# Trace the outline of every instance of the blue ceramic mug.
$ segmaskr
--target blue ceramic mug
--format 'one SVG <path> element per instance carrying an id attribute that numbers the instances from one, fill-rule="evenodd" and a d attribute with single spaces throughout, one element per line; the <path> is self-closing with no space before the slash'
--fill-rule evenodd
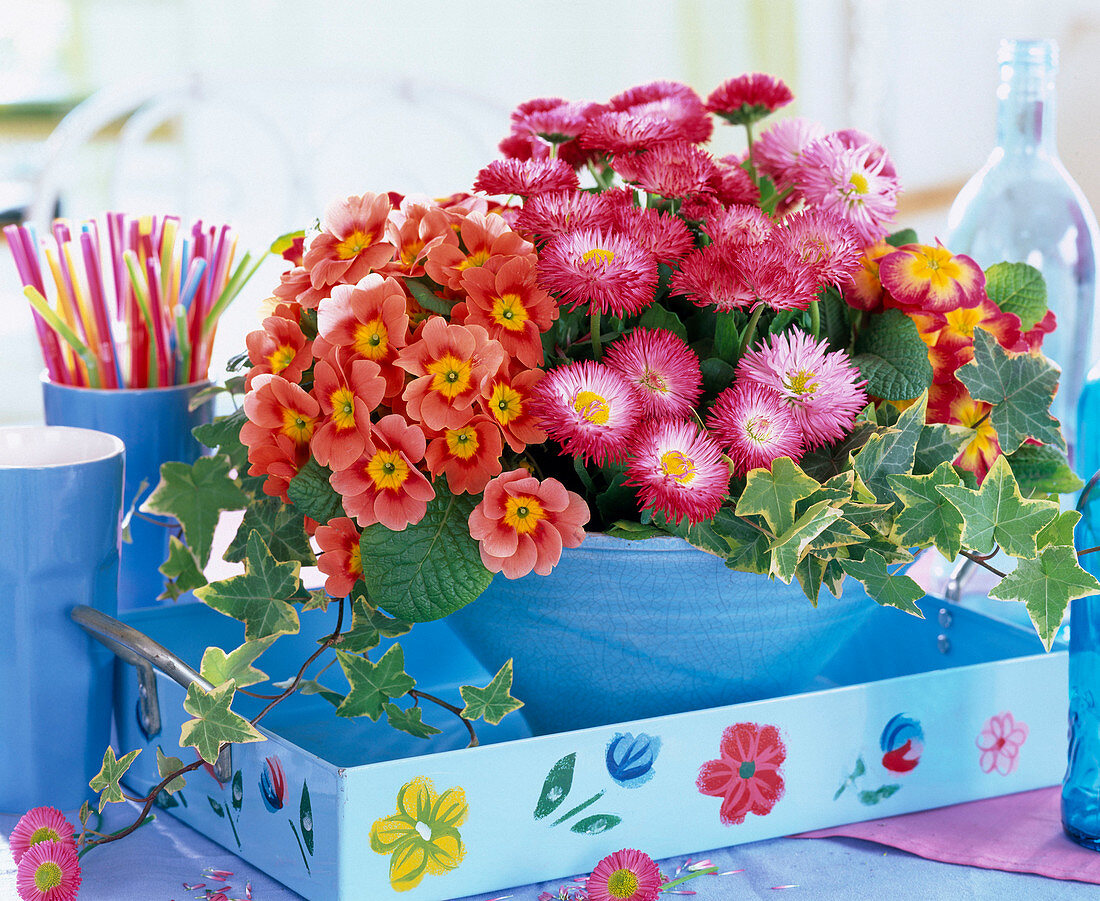
<path id="1" fill-rule="evenodd" d="M 111 653 L 87 637 L 68 615 L 76 604 L 86 604 L 113 615 L 116 611 L 124 448 L 119 438 L 100 432 L 73 428 L 38 426 L 0 429 L 0 745 L 0 812 L 21 813 L 32 806 L 77 807 L 91 794 L 87 784 L 100 767 L 110 735 L 113 666 Z"/>
<path id="2" fill-rule="evenodd" d="M 192 464 L 203 452 L 202 445 L 190 434 L 193 427 L 213 421 L 214 412 L 212 398 L 191 409 L 192 398 L 211 383 L 205 382 L 151 389 L 92 389 L 58 385 L 43 378 L 43 392 L 46 423 L 99 430 L 119 437 L 125 443 L 126 459 L 124 510 L 134 509 L 128 525 L 130 541 L 123 544 L 119 581 L 119 610 L 159 605 L 166 581 L 158 569 L 168 558 L 169 539 L 174 525 L 172 521 L 137 512 L 159 482 L 161 465 L 172 460 Z"/>

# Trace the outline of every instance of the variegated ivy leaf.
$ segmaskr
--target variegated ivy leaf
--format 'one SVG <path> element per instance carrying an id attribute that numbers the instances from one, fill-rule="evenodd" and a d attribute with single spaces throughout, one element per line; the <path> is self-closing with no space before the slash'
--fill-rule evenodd
<path id="1" fill-rule="evenodd" d="M 821 486 L 816 479 L 809 477 L 789 457 L 780 457 L 773 461 L 771 471 L 762 468 L 752 470 L 748 473 L 745 486 L 737 503 L 735 512 L 739 516 L 762 515 L 775 536 L 780 536 L 787 532 L 795 522 L 795 510 L 797 502 L 808 497 Z"/>
<path id="2" fill-rule="evenodd" d="M 232 679 L 238 688 L 248 687 L 266 681 L 269 677 L 251 664 L 271 646 L 278 636 L 271 635 L 262 639 L 247 642 L 228 654 L 220 648 L 215 646 L 208 647 L 203 655 L 199 672 L 207 681 L 216 686 L 222 685 Z"/>
<path id="3" fill-rule="evenodd" d="M 388 724 L 393 728 L 407 733 L 415 737 L 426 739 L 441 733 L 440 729 L 423 722 L 422 717 L 422 708 L 416 706 L 404 709 L 388 701 L 384 706 Z"/>
<path id="4" fill-rule="evenodd" d="M 829 501 L 821 501 L 811 507 L 784 533 L 771 545 L 772 555 L 770 573 L 788 585 L 794 576 L 798 563 L 806 553 L 809 543 L 840 518 L 841 510 L 837 507 L 830 506 Z"/>
<path id="5" fill-rule="evenodd" d="M 991 552 L 996 544 L 1012 556 L 1031 559 L 1037 555 L 1037 534 L 1058 515 L 1059 505 L 1055 501 L 1023 499 L 1007 459 L 1000 455 L 996 460 L 979 488 L 972 489 L 961 486 L 940 485 L 935 489 L 943 494 L 958 510 L 964 522 L 962 542 L 966 547 L 983 554 Z"/>
<path id="6" fill-rule="evenodd" d="M 862 482 L 879 503 L 894 503 L 897 499 L 888 478 L 892 475 L 912 473 L 916 449 L 924 424 L 927 399 L 926 392 L 901 414 L 895 426 L 881 430 L 872 436 L 864 447 L 852 459 L 853 467 Z"/>
<path id="7" fill-rule="evenodd" d="M 498 725 L 505 716 L 523 706 L 523 702 L 510 695 L 513 679 L 513 662 L 510 657 L 500 669 L 488 685 L 483 688 L 469 685 L 460 686 L 460 693 L 465 705 L 460 715 L 469 720 L 481 718 L 493 725 Z"/>
<path id="8" fill-rule="evenodd" d="M 838 562 L 845 572 L 860 581 L 864 586 L 871 598 L 881 605 L 894 607 L 922 618 L 923 614 L 915 602 L 924 597 L 924 591 L 911 577 L 898 571 L 892 573 L 888 570 L 886 559 L 876 551 L 868 551 L 862 560 L 843 559 Z"/>
<path id="9" fill-rule="evenodd" d="M 916 447 L 913 470 L 914 474 L 922 475 L 932 473 L 942 462 L 955 460 L 965 447 L 974 438 L 975 432 L 972 428 L 951 424 L 933 423 L 923 425 Z"/>
<path id="10" fill-rule="evenodd" d="M 186 712 L 195 718 L 182 723 L 180 747 L 192 746 L 207 763 L 213 764 L 217 761 L 220 745 L 224 743 L 245 743 L 265 740 L 250 722 L 232 711 L 230 707 L 235 691 L 235 684 L 231 681 L 206 693 L 195 681 L 189 685 L 183 705 Z"/>
<path id="11" fill-rule="evenodd" d="M 963 526 L 963 519 L 957 508 L 938 490 L 938 486 L 960 486 L 961 482 L 950 462 L 942 462 L 931 475 L 893 475 L 889 481 L 904 507 L 895 520 L 895 535 L 899 545 L 925 547 L 932 543 L 948 559 L 954 559 L 961 550 Z"/>
<path id="12" fill-rule="evenodd" d="M 185 592 L 194 590 L 207 584 L 205 577 L 198 566 L 198 562 L 189 548 L 173 535 L 169 537 L 169 557 L 158 569 L 169 581 L 164 592 L 158 599 L 176 599 Z"/>
<path id="13" fill-rule="evenodd" d="M 1037 546 L 1040 551 L 1051 545 L 1059 545 L 1074 546 L 1074 531 L 1081 518 L 1081 513 L 1076 510 L 1069 510 L 1059 514 L 1054 520 L 1040 531 L 1037 537 Z"/>
<path id="14" fill-rule="evenodd" d="M 118 803 L 125 800 L 119 781 L 139 754 L 140 749 L 129 752 L 121 759 L 116 759 L 113 748 L 108 746 L 104 754 L 100 771 L 91 779 L 89 786 L 95 791 L 100 793 L 97 811 L 102 812 L 107 803 Z"/>
<path id="15" fill-rule="evenodd" d="M 404 696 L 415 687 L 415 680 L 405 672 L 403 651 L 400 645 L 395 644 L 380 658 L 377 664 L 364 657 L 337 650 L 336 655 L 350 686 L 350 691 L 337 709 L 337 715 L 346 717 L 367 716 L 375 722 L 379 719 L 387 701 Z"/>
<path id="16" fill-rule="evenodd" d="M 162 749 L 158 744 L 156 751 L 158 773 L 162 780 L 171 774 L 182 769 L 184 765 L 181 759 L 177 757 L 169 757 L 164 754 Z M 171 794 L 186 787 L 186 779 L 181 775 L 171 780 L 162 790 Z"/>

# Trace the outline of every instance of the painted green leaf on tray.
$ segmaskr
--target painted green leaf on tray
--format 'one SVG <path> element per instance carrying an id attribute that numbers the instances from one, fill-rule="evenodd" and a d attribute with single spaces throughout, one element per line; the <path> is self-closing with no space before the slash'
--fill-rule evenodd
<path id="1" fill-rule="evenodd" d="M 544 782 L 534 813 L 534 819 L 543 819 L 555 811 L 565 800 L 571 790 L 576 762 L 576 753 L 572 752 L 559 759 L 551 768 Z"/>
<path id="2" fill-rule="evenodd" d="M 483 688 L 467 685 L 460 686 L 460 694 L 466 705 L 460 715 L 470 720 L 481 718 L 493 725 L 498 725 L 505 716 L 523 706 L 523 703 L 510 695 L 513 679 L 513 662 L 511 658 L 504 663 L 488 685 Z"/>
<path id="3" fill-rule="evenodd" d="M 872 806 L 877 804 L 896 793 L 902 787 L 898 784 L 890 784 L 882 786 L 875 790 L 866 790 L 860 791 L 858 796 L 861 804 L 868 806 Z"/>
<path id="4" fill-rule="evenodd" d="M 116 759 L 115 753 L 112 747 L 108 746 L 103 756 L 101 769 L 91 780 L 89 784 L 94 791 L 99 792 L 98 811 L 102 812 L 107 803 L 118 803 L 125 801 L 119 781 L 139 754 L 141 750 L 134 750 L 126 754 L 120 759 Z"/>
<path id="5" fill-rule="evenodd" d="M 185 711 L 195 717 L 182 725 L 180 747 L 192 746 L 207 763 L 214 764 L 218 759 L 219 746 L 223 743 L 238 743 L 260 741 L 265 739 L 248 721 L 231 710 L 230 706 L 236 687 L 230 682 L 206 692 L 193 682 L 189 687 L 183 704 Z"/>
<path id="6" fill-rule="evenodd" d="M 302 832 L 302 839 L 310 856 L 314 856 L 314 840 L 313 817 L 310 796 L 307 785 L 304 780 L 300 802 L 299 821 Z"/>
<path id="7" fill-rule="evenodd" d="M 375 663 L 364 657 L 337 650 L 335 654 L 350 684 L 350 691 L 337 710 L 337 715 L 346 717 L 367 716 L 376 722 L 383 712 L 384 704 L 389 700 L 404 696 L 415 687 L 415 680 L 406 673 L 403 649 L 396 643 Z"/>
<path id="8" fill-rule="evenodd" d="M 609 814 L 597 814 L 582 819 L 571 826 L 571 831 L 578 834 L 597 835 L 612 829 L 621 822 L 621 817 Z"/>

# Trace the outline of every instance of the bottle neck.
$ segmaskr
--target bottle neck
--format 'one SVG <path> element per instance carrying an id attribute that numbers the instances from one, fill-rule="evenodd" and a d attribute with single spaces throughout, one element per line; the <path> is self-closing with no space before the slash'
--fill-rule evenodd
<path id="1" fill-rule="evenodd" d="M 998 88 L 998 146 L 1006 155 L 1023 154 L 1042 154 L 1053 157 L 1057 155 L 1055 120 L 1055 86 L 1056 64 L 1050 58 L 1039 58 L 1033 53 L 1027 56 L 1021 52 L 1008 59 L 1003 59 L 1001 66 L 1001 82 Z"/>

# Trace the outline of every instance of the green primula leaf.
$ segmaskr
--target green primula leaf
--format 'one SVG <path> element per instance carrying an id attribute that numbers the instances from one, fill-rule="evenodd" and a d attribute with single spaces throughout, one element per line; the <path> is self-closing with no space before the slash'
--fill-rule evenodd
<path id="1" fill-rule="evenodd" d="M 848 314 L 849 308 L 835 287 L 830 286 L 819 295 L 820 337 L 824 338 L 832 351 L 847 349 L 851 336 L 851 326 Z"/>
<path id="2" fill-rule="evenodd" d="M 1069 510 L 1059 514 L 1054 520 L 1040 531 L 1037 537 L 1037 546 L 1040 551 L 1051 545 L 1063 545 L 1072 547 L 1074 543 L 1074 531 L 1081 518 L 1081 513 L 1076 510 Z"/>
<path id="3" fill-rule="evenodd" d="M 931 543 L 950 561 L 960 553 L 963 528 L 963 519 L 957 508 L 938 490 L 938 486 L 961 486 L 961 481 L 949 462 L 942 462 L 931 475 L 891 475 L 888 480 L 904 506 L 895 521 L 897 543 L 906 546 L 926 547 Z"/>
<path id="4" fill-rule="evenodd" d="M 881 605 L 894 607 L 922 618 L 923 614 L 915 602 L 924 597 L 924 590 L 910 577 L 897 571 L 891 574 L 887 567 L 886 559 L 876 551 L 871 550 L 866 553 L 860 562 L 849 558 L 838 561 L 844 571 L 862 583 L 872 599 Z"/>
<path id="5" fill-rule="evenodd" d="M 393 703 L 384 703 L 384 709 L 390 726 L 418 738 L 427 739 L 442 732 L 441 730 L 422 721 L 422 709 L 418 707 L 411 707 L 405 710 Z"/>
<path id="6" fill-rule="evenodd" d="M 295 507 L 286 505 L 279 498 L 264 496 L 253 501 L 247 509 L 240 526 L 222 558 L 229 562 L 240 562 L 245 558 L 248 537 L 253 530 L 258 531 L 274 557 L 283 562 L 296 560 L 307 566 L 315 565 L 316 559 L 305 531 L 302 511 Z"/>
<path id="7" fill-rule="evenodd" d="M 906 245 L 919 243 L 918 234 L 913 228 L 904 228 L 886 237 L 886 242 L 892 246 L 897 247 L 901 247 Z"/>
<path id="8" fill-rule="evenodd" d="M 299 562 L 278 562 L 270 554 L 259 533 L 253 530 L 248 541 L 248 556 L 245 573 L 212 583 L 197 590 L 196 595 L 210 607 L 245 623 L 245 639 L 251 641 L 278 635 L 298 633 L 300 624 L 297 611 L 289 602 L 298 598 L 301 587 Z"/>
<path id="9" fill-rule="evenodd" d="M 207 763 L 213 764 L 217 761 L 220 744 L 225 743 L 243 743 L 266 740 L 248 721 L 231 710 L 230 706 L 235 692 L 235 684 L 231 681 L 206 693 L 194 681 L 189 687 L 183 704 L 185 711 L 195 717 L 182 725 L 180 747 L 192 746 Z"/>
<path id="10" fill-rule="evenodd" d="M 1007 458 L 1023 494 L 1028 497 L 1039 495 L 1072 493 L 1082 489 L 1083 483 L 1069 467 L 1066 455 L 1051 445 L 1037 445 L 1024 443 Z"/>
<path id="11" fill-rule="evenodd" d="M 223 417 L 218 418 L 214 422 L 197 426 L 192 431 L 193 436 L 206 447 L 218 450 L 229 457 L 234 468 L 243 473 L 248 468 L 247 453 L 248 449 L 240 440 L 239 434 L 242 426 L 248 420 L 243 407 Z"/>
<path id="12" fill-rule="evenodd" d="M 192 466 L 175 460 L 161 465 L 161 480 L 153 492 L 141 507 L 143 512 L 173 517 L 179 521 L 188 545 L 198 560 L 200 569 L 208 563 L 215 528 L 221 511 L 243 509 L 250 500 L 230 475 L 231 462 L 228 456 L 220 455 L 199 457 Z"/>
<path id="13" fill-rule="evenodd" d="M 775 536 L 779 536 L 788 531 L 795 521 L 795 507 L 797 502 L 809 496 L 820 487 L 818 481 L 808 476 L 788 457 L 783 456 L 773 460 L 771 472 L 762 468 L 752 470 L 748 473 L 745 486 L 737 502 L 735 511 L 738 516 L 762 514 Z"/>
<path id="14" fill-rule="evenodd" d="M 1037 554 L 1036 535 L 1058 515 L 1058 503 L 1047 500 L 1025 500 L 1022 496 L 1007 460 L 1002 456 L 997 458 L 980 487 L 975 490 L 960 486 L 941 485 L 936 488 L 960 511 L 964 524 L 962 541 L 965 546 L 981 554 L 991 553 L 995 544 L 1014 557 L 1033 558 Z"/>
<path id="15" fill-rule="evenodd" d="M 98 810 L 101 814 L 107 803 L 116 803 L 125 801 L 119 781 L 139 754 L 140 750 L 133 750 L 120 759 L 116 759 L 113 748 L 108 746 L 104 754 L 100 771 L 91 779 L 89 786 L 95 791 L 100 793 L 98 805 Z"/>
<path id="16" fill-rule="evenodd" d="M 233 679 L 238 689 L 261 683 L 268 679 L 267 674 L 250 665 L 272 645 L 278 636 L 272 635 L 259 640 L 249 641 L 227 654 L 220 647 L 212 646 L 207 648 L 203 655 L 199 673 L 212 685 L 219 686 Z"/>
<path id="17" fill-rule="evenodd" d="M 770 574 L 789 584 L 795 574 L 797 564 L 807 552 L 809 543 L 840 518 L 841 510 L 830 505 L 829 501 L 823 500 L 809 508 L 793 525 L 772 543 L 772 559 L 770 569 Z"/>
<path id="18" fill-rule="evenodd" d="M 963 426 L 939 423 L 923 425 L 916 447 L 913 469 L 915 475 L 925 475 L 931 473 L 943 462 L 953 462 L 974 436 L 974 430 Z"/>
<path id="19" fill-rule="evenodd" d="M 171 774 L 183 769 L 184 765 L 181 759 L 177 757 L 169 757 L 164 754 L 159 744 L 156 748 L 156 756 L 158 773 L 162 780 Z M 186 787 L 186 779 L 181 775 L 171 780 L 162 790 L 171 794 Z"/>
<path id="20" fill-rule="evenodd" d="M 1007 601 L 1020 601 L 1024 603 L 1040 637 L 1048 651 L 1061 624 L 1067 604 L 1072 600 L 1100 593 L 1100 581 L 1080 567 L 1073 547 L 1050 546 L 1034 559 L 1021 560 L 1016 568 L 989 592 L 989 597 Z"/>
<path id="21" fill-rule="evenodd" d="M 618 520 L 605 530 L 606 535 L 627 540 L 643 540 L 653 537 L 665 536 L 669 534 L 667 530 L 652 524 L 643 524 L 628 520 Z"/>
<path id="22" fill-rule="evenodd" d="M 676 314 L 669 311 L 659 303 L 652 303 L 646 308 L 637 325 L 643 328 L 667 331 L 676 335 L 686 342 L 687 338 L 687 331 L 684 325 Z"/>
<path id="23" fill-rule="evenodd" d="M 523 706 L 523 702 L 516 699 L 510 695 L 513 678 L 513 662 L 510 658 L 500 669 L 488 685 L 483 688 L 467 685 L 460 686 L 460 692 L 465 706 L 460 715 L 470 720 L 481 718 L 493 725 L 499 724 L 503 717 Z"/>
<path id="24" fill-rule="evenodd" d="M 444 316 L 449 316 L 454 302 L 445 300 L 434 293 L 433 289 L 423 280 L 404 276 L 403 281 L 418 304 L 425 310 Z"/>
<path id="25" fill-rule="evenodd" d="M 709 395 L 716 395 L 732 384 L 735 376 L 735 369 L 731 364 L 717 357 L 711 357 L 701 361 L 701 373 L 703 381 L 704 391 Z"/>
<path id="26" fill-rule="evenodd" d="M 559 759 L 551 768 L 544 782 L 534 813 L 534 819 L 543 819 L 555 811 L 565 800 L 571 790 L 576 762 L 576 753 L 572 752 Z"/>
<path id="27" fill-rule="evenodd" d="M 986 269 L 986 294 L 1003 312 L 1016 314 L 1021 322 L 1021 331 L 1030 331 L 1047 313 L 1047 288 L 1041 272 L 1029 264 L 1018 262 L 1001 262 Z"/>
<path id="28" fill-rule="evenodd" d="M 915 398 L 932 385 L 933 371 L 928 356 L 928 347 L 921 338 L 915 322 L 899 310 L 890 309 L 871 318 L 871 324 L 861 332 L 856 340 L 852 362 L 867 381 L 866 391 L 874 397 L 897 401 Z"/>
<path id="29" fill-rule="evenodd" d="M 468 519 L 478 499 L 467 495 L 453 496 L 437 481 L 435 498 L 429 502 L 423 519 L 401 531 L 393 531 L 380 524 L 369 526 L 363 532 L 360 542 L 364 581 L 371 599 L 377 606 L 408 622 L 423 622 L 446 616 L 477 598 L 489 585 L 493 575 L 482 564 L 477 542 L 469 536 Z"/>
<path id="30" fill-rule="evenodd" d="M 1003 350 L 992 333 L 977 327 L 974 331 L 974 359 L 957 370 L 957 376 L 968 389 L 974 399 L 991 403 L 990 418 L 1003 453 L 1012 454 L 1029 437 L 1064 451 L 1066 446 L 1057 421 L 1048 411 L 1058 382 L 1059 369 L 1042 356 L 1028 353 L 1013 354 Z"/>
<path id="31" fill-rule="evenodd" d="M 299 512 L 313 519 L 321 525 L 327 524 L 331 519 L 346 516 L 342 503 L 341 495 L 328 482 L 332 471 L 318 463 L 313 456 L 307 462 L 290 481 L 287 490 L 287 496 Z"/>
<path id="32" fill-rule="evenodd" d="M 171 597 L 174 601 L 180 594 L 205 586 L 207 582 L 191 550 L 173 535 L 169 537 L 169 558 L 158 568 L 170 581 L 161 599 Z"/>
<path id="33" fill-rule="evenodd" d="M 897 498 L 889 481 L 889 476 L 910 473 L 914 466 L 916 448 L 922 431 L 926 409 L 926 396 L 922 397 L 902 413 L 895 426 L 878 431 L 853 458 L 853 467 L 858 477 L 879 503 L 895 503 Z"/>
<path id="34" fill-rule="evenodd" d="M 376 664 L 364 657 L 337 650 L 336 655 L 350 685 L 350 691 L 337 710 L 337 715 L 346 717 L 369 716 L 371 720 L 377 721 L 381 715 L 386 701 L 404 696 L 415 687 L 415 680 L 406 673 L 403 651 L 400 645 L 395 644 L 386 651 Z"/>
<path id="35" fill-rule="evenodd" d="M 624 469 L 620 468 L 616 471 L 611 471 L 607 466 L 602 469 L 607 479 L 607 488 L 595 492 L 595 504 L 601 516 L 604 521 L 612 521 L 637 514 L 638 506 L 636 490 L 626 484 L 627 475 Z"/>

